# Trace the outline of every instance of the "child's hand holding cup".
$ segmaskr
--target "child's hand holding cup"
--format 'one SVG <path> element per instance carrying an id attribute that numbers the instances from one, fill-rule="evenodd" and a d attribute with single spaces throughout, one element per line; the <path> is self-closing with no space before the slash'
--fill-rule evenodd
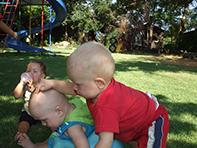
<path id="1" fill-rule="evenodd" d="M 21 79 L 25 84 L 26 82 L 28 86 L 31 92 L 33 92 L 33 91 L 35 88 L 33 84 L 33 82 L 32 75 L 29 73 L 25 72 L 21 74 Z M 27 82 L 28 82 L 29 83 L 27 83 Z"/>
<path id="2" fill-rule="evenodd" d="M 27 82 L 31 79 L 32 79 L 32 75 L 29 73 L 25 72 L 21 74 L 21 80 L 26 83 Z"/>

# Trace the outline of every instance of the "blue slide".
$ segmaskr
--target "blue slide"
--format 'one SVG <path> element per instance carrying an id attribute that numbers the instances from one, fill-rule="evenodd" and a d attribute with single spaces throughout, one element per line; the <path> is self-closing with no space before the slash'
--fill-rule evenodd
<path id="1" fill-rule="evenodd" d="M 56 14 L 52 20 L 52 21 L 46 24 L 44 24 L 43 29 L 45 30 L 50 28 L 50 25 L 53 29 L 54 28 L 58 26 L 65 20 L 67 11 L 65 6 L 62 0 L 47 0 L 53 8 Z M 19 51 L 36 52 L 49 52 L 56 55 L 57 54 L 51 51 L 47 50 L 46 50 L 43 48 L 41 48 L 30 46 L 21 42 L 17 40 L 17 41 L 11 36 L 9 35 L 6 43 L 8 47 L 12 48 Z M 28 30 L 24 30 L 17 32 L 17 33 L 21 39 L 22 38 L 29 35 L 29 28 Z M 31 33 L 33 33 L 41 31 L 41 26 L 34 28 L 31 29 Z"/>

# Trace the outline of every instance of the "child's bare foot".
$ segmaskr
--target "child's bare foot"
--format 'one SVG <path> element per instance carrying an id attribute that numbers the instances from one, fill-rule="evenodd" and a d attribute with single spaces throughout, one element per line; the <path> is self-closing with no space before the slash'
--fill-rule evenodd
<path id="1" fill-rule="evenodd" d="M 23 133 L 21 137 L 20 137 L 18 141 L 18 145 L 22 146 L 24 148 L 34 148 L 34 145 L 26 133 Z"/>
<path id="2" fill-rule="evenodd" d="M 24 133 L 18 132 L 17 132 L 14 138 L 15 141 L 19 140 L 19 139 L 22 135 Z"/>

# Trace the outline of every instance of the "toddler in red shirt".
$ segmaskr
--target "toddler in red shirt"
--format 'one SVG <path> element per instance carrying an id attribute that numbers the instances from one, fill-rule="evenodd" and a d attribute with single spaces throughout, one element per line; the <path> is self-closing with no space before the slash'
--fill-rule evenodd
<path id="1" fill-rule="evenodd" d="M 67 63 L 67 72 L 69 77 L 73 83 L 67 81 L 51 80 L 43 80 L 37 90 L 37 92 L 47 89 L 52 88 L 66 94 L 73 94 L 75 93 L 85 98 L 91 114 L 95 122 L 95 133 L 99 135 L 99 140 L 95 147 L 96 148 L 110 148 L 114 138 L 122 142 L 127 143 L 133 148 L 166 148 L 167 135 L 169 130 L 169 122 L 168 113 L 164 106 L 160 105 L 157 101 L 156 97 L 147 92 L 147 94 L 135 89 L 129 87 L 117 81 L 113 78 L 115 70 L 115 62 L 110 52 L 102 44 L 95 42 L 87 42 L 82 45 L 69 56 Z"/>

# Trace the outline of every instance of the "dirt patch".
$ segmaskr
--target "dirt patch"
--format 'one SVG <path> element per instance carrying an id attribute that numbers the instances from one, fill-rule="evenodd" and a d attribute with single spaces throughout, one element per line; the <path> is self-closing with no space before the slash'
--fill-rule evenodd
<path id="1" fill-rule="evenodd" d="M 174 64 L 188 66 L 192 66 L 197 67 L 197 59 L 194 59 L 184 58 L 180 56 L 161 56 L 161 58 L 159 58 L 160 62 L 163 63 Z"/>

